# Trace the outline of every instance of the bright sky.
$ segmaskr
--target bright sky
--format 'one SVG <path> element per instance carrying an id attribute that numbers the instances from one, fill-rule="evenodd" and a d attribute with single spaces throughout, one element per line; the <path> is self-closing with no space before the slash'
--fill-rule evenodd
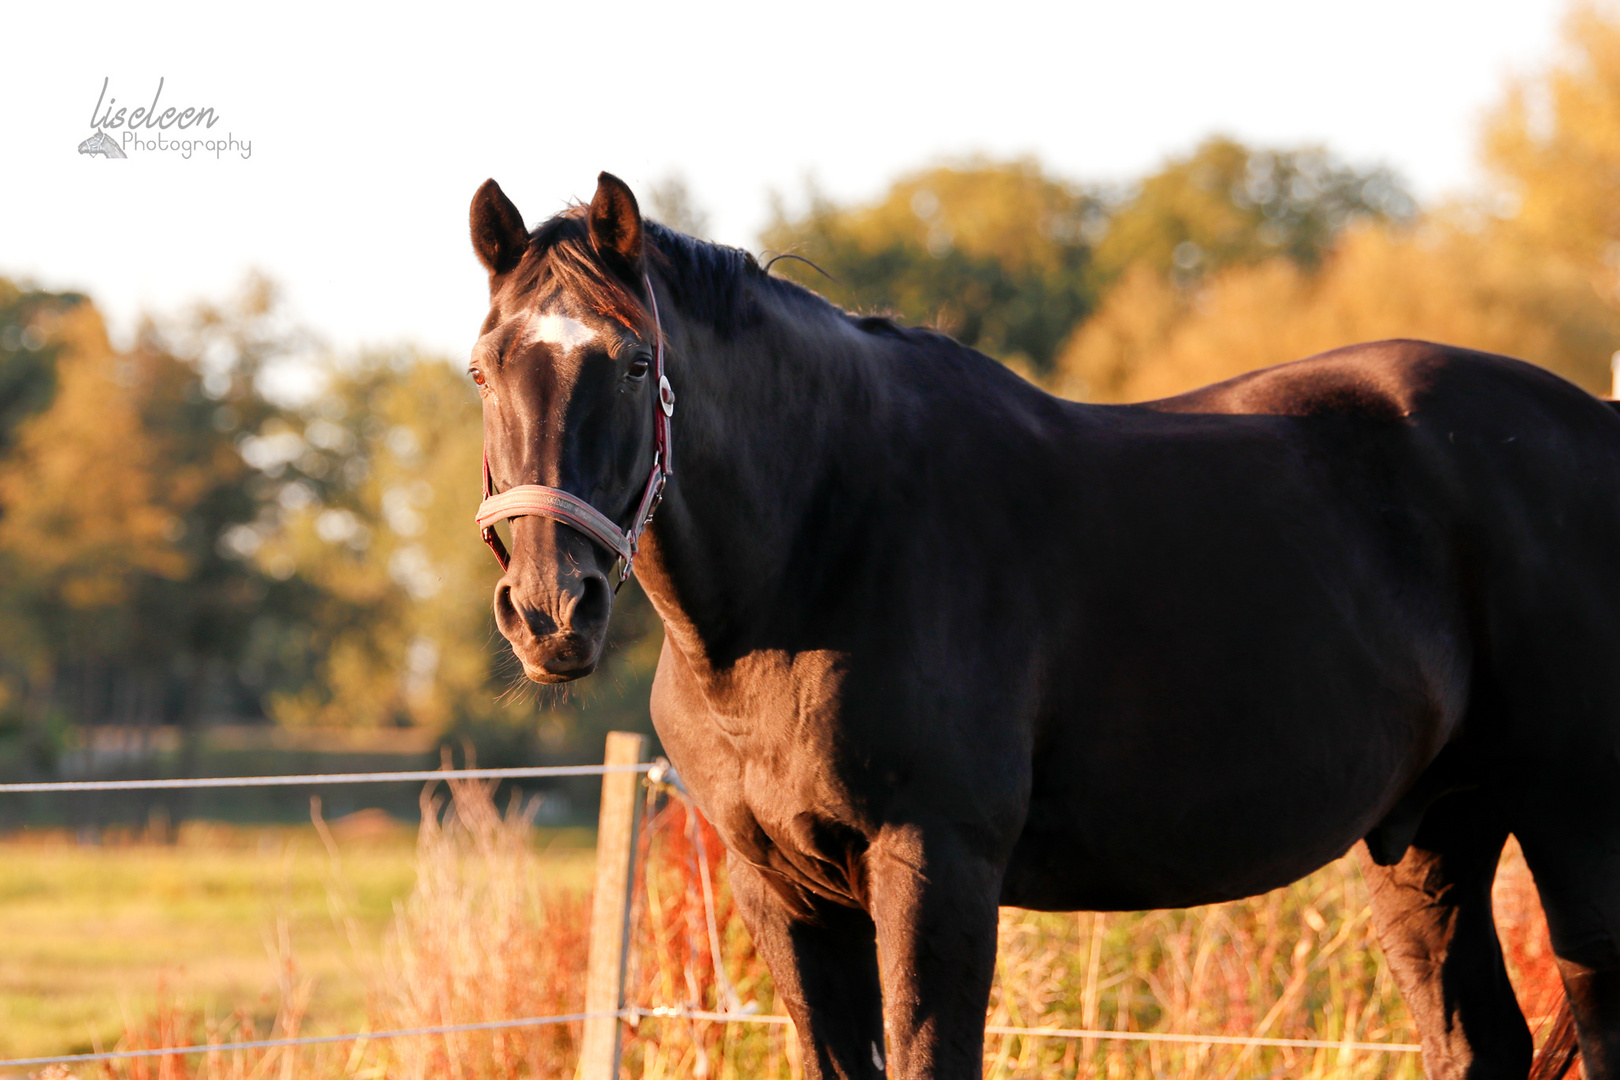
<path id="1" fill-rule="evenodd" d="M 343 3 L 284 0 L 269 5 L 34 3 L 10 8 L 0 83 L 9 123 L 0 158 L 0 274 L 89 292 L 110 315 L 116 340 L 126 338 L 139 311 L 175 312 L 196 297 L 223 298 L 251 267 L 281 282 L 294 314 L 339 349 L 406 342 L 464 357 L 485 309 L 484 277 L 467 243 L 467 203 L 483 178 L 497 177 L 531 224 L 593 191 L 598 170 L 612 170 L 640 189 L 674 172 L 682 175 L 722 241 L 755 248 L 774 193 L 801 205 L 808 176 L 835 199 L 874 197 L 895 176 L 947 156 L 1033 154 L 1058 174 L 1082 181 L 1128 181 L 1217 131 L 1261 145 L 1323 144 L 1357 165 L 1392 165 L 1424 200 L 1474 184 L 1478 124 L 1511 75 L 1534 73 L 1555 51 L 1564 0 L 1359 0 L 1351 5 L 1272 0 L 937 4 L 834 0 L 789 4 L 677 2 L 555 3 L 379 6 L 369 14 Z M 138 150 L 123 162 L 78 155 L 104 82 L 120 107 L 148 104 L 162 77 L 162 108 L 213 107 L 215 127 L 164 136 L 248 140 L 251 157 Z"/>

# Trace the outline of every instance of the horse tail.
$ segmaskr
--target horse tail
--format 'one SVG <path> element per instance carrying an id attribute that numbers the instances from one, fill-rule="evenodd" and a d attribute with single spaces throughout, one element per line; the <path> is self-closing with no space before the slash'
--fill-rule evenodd
<path id="1" fill-rule="evenodd" d="M 1579 1056 L 1576 1030 L 1571 1007 L 1566 996 L 1561 1002 L 1557 1011 L 1547 1025 L 1549 1033 L 1540 1051 L 1536 1055 L 1527 1080 L 1561 1080 L 1572 1068 Z"/>

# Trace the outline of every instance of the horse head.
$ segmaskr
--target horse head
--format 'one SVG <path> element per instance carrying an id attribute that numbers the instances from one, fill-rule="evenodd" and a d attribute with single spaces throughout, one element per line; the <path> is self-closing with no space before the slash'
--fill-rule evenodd
<path id="1" fill-rule="evenodd" d="M 567 210 L 528 232 L 516 207 L 492 179 L 479 188 L 470 211 L 473 246 L 489 274 L 490 306 L 468 368 L 482 398 L 485 451 L 485 491 L 478 522 L 505 570 L 493 598 L 497 623 L 532 681 L 561 682 L 588 675 L 600 658 L 616 586 L 628 575 L 637 541 L 661 493 L 668 462 L 667 431 L 674 398 L 663 375 L 655 304 L 644 268 L 642 219 L 634 195 L 621 180 L 604 172 L 590 205 Z M 510 550 L 494 531 L 497 520 L 510 520 Z"/>

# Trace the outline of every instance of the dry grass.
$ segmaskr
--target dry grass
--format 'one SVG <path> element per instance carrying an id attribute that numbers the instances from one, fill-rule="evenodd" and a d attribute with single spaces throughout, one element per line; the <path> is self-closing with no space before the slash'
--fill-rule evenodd
<path id="1" fill-rule="evenodd" d="M 187 1010 L 229 1014 L 241 1003 L 250 1003 L 261 1027 L 275 1016 L 280 921 L 286 921 L 301 975 L 317 983 L 309 1008 L 325 1031 L 355 1030 L 366 1020 L 366 983 L 353 968 L 351 947 L 328 913 L 329 859 L 312 827 L 247 827 L 190 822 L 164 844 L 104 829 L 93 846 L 70 831 L 29 830 L 0 840 L 0 1059 L 80 1052 L 117 1043 L 129 1018 L 152 1014 L 160 985 Z M 376 942 L 392 921 L 394 901 L 408 893 L 414 879 L 416 825 L 388 824 L 382 832 L 356 830 L 352 818 L 332 823 L 345 851 L 345 875 L 354 882 L 352 910 L 366 938 Z M 568 872 L 589 876 L 589 851 L 552 855 Z M 549 834 L 560 847 L 571 837 Z"/>
<path id="2" fill-rule="evenodd" d="M 585 893 L 548 888 L 530 832 L 534 804 L 499 813 L 490 796 L 493 785 L 462 781 L 450 783 L 452 799 L 448 814 L 425 802 L 418 852 L 418 879 L 413 893 L 399 911 L 374 979 L 373 1024 L 377 1030 L 440 1026 L 581 1012 L 589 907 Z M 450 1077 L 456 1080 L 492 1080 L 503 1077 L 564 1075 L 572 1062 L 577 1031 L 562 1024 L 495 1032 L 398 1039 L 387 1045 L 388 1076 L 400 1080 Z"/>
<path id="3" fill-rule="evenodd" d="M 1534 1030 L 1539 1030 L 1552 1016 L 1563 1000 L 1563 988 L 1552 951 L 1547 924 L 1532 877 L 1516 840 L 1510 839 L 1499 866 L 1493 889 L 1493 907 L 1509 970 L 1521 1007 Z"/>
<path id="4" fill-rule="evenodd" d="M 1414 1041 L 1404 1008 L 1371 935 L 1360 875 L 1350 860 L 1341 860 L 1295 885 L 1249 901 L 1187 910 L 1107 915 L 1050 915 L 1010 910 L 1003 911 L 997 987 L 993 995 L 990 1024 L 1389 1043 Z M 1322 1050 L 992 1036 L 986 1050 L 989 1077 L 1107 1076 L 1353 1078 L 1422 1076 L 1414 1055 L 1372 1051 Z"/>
<path id="5" fill-rule="evenodd" d="M 646 1007 L 674 1006 L 696 1011 L 756 1011 L 765 1015 L 776 1012 L 773 988 L 767 968 L 754 951 L 734 907 L 725 877 L 722 845 L 711 825 L 682 801 L 671 798 L 649 817 L 642 843 L 636 906 L 635 970 L 629 999 Z M 632 1080 L 694 1077 L 724 1079 L 799 1075 L 796 1065 L 790 1066 L 791 1029 L 780 1025 L 726 1024 L 697 1020 L 649 1018 L 641 1020 L 625 1044 L 625 1071 Z"/>
<path id="6" fill-rule="evenodd" d="M 379 945 L 367 941 L 351 910 L 338 847 L 327 835 L 334 862 L 330 893 L 334 919 L 349 932 L 354 958 L 369 986 L 367 1031 L 411 1029 L 580 1012 L 589 895 L 577 887 L 552 885 L 543 872 L 544 857 L 532 846 L 533 805 L 513 805 L 503 814 L 492 801 L 493 784 L 451 781 L 449 800 L 425 798 L 417 851 L 417 881 Z M 579 1025 L 548 1025 L 498 1031 L 348 1042 L 301 1048 L 273 1048 L 117 1061 L 100 1069 L 106 1080 L 302 1080 L 306 1078 L 494 1080 L 521 1076 L 568 1076 L 572 1071 Z M 243 1009 L 223 1019 L 185 1009 L 169 998 L 151 1017 L 129 1026 L 119 1050 L 297 1037 L 305 1028 L 312 984 L 300 978 L 289 947 L 284 949 L 275 1008 Z"/>
<path id="7" fill-rule="evenodd" d="M 1052 915 L 1006 909 L 1001 918 L 997 979 L 988 1020 L 991 1025 L 1267 1036 L 1365 1042 L 1413 1042 L 1415 1035 L 1369 928 L 1364 888 L 1352 861 L 1342 859 L 1297 884 L 1252 900 L 1189 910 L 1105 915 Z M 334 848 L 333 913 L 349 930 L 370 986 L 370 1031 L 581 1012 L 588 896 L 547 882 L 524 807 L 498 811 L 485 784 L 457 782 L 448 801 L 427 805 L 417 851 L 418 879 L 381 944 L 370 944 L 346 913 L 341 868 Z M 711 827 L 679 801 L 660 802 L 643 833 L 631 1000 L 644 1006 L 777 1012 L 769 975 L 747 941 L 726 886 L 720 844 Z M 302 1080 L 306 1078 L 502 1080 L 572 1077 L 578 1024 L 504 1031 L 121 1062 L 101 1070 L 106 1080 Z M 993 1034 L 986 1043 L 986 1075 L 993 1080 L 1042 1077 L 1335 1078 L 1420 1078 L 1417 1055 L 1344 1049 L 1251 1048 Z M 626 1033 L 626 1080 L 800 1078 L 790 1027 L 644 1018 Z M 304 1027 L 311 988 L 284 948 L 277 1007 L 212 1019 L 171 1005 L 128 1029 L 125 1048 L 296 1035 Z M 1529 1016 L 1545 1016 L 1560 993 L 1532 883 L 1515 846 L 1509 846 L 1495 892 L 1512 973 Z"/>

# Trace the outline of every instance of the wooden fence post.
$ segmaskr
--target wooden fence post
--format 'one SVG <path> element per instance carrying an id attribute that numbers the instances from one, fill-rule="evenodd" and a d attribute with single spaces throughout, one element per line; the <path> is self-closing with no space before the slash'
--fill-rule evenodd
<path id="1" fill-rule="evenodd" d="M 595 881 L 589 938 L 585 1010 L 589 1013 L 617 1012 L 625 1007 L 625 983 L 630 933 L 630 911 L 641 774 L 627 771 L 604 774 L 597 841 Z M 621 1045 L 622 1021 L 614 1015 L 585 1019 L 578 1080 L 618 1080 Z M 644 753 L 644 736 L 625 732 L 609 732 L 603 763 L 610 766 L 640 764 Z"/>

